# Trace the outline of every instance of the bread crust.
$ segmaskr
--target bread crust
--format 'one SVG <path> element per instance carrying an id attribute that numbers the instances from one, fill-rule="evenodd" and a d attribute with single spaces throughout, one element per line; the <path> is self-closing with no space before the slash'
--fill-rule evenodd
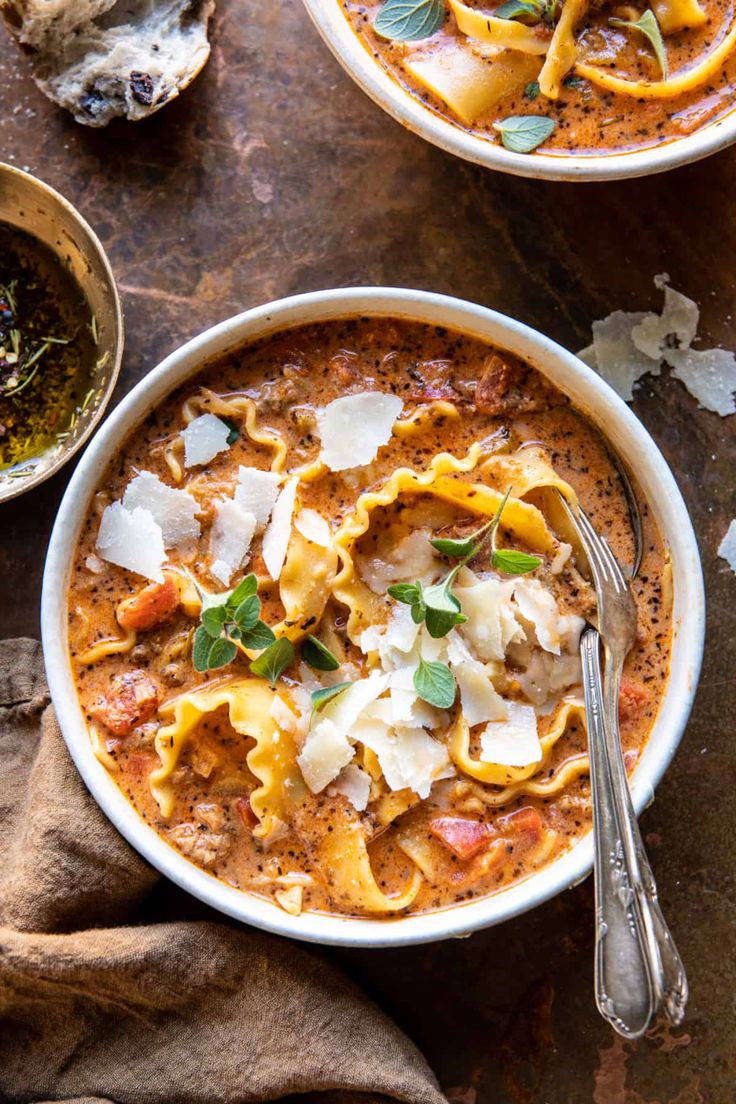
<path id="1" fill-rule="evenodd" d="M 95 127 L 105 126 L 116 116 L 135 121 L 148 117 L 176 97 L 199 73 L 209 58 L 208 25 L 216 0 L 0 0 L 0 8 L 21 47 L 31 55 L 36 83 L 49 98 L 71 112 L 79 123 Z"/>

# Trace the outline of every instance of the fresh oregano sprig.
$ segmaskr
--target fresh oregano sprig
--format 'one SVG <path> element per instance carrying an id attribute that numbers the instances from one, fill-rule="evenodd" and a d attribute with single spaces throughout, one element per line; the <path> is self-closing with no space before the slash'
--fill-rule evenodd
<path id="1" fill-rule="evenodd" d="M 410 606 L 412 619 L 418 624 L 425 623 L 431 637 L 440 638 L 446 635 L 455 625 L 462 624 L 466 619 L 462 612 L 460 602 L 451 590 L 460 571 L 490 540 L 492 564 L 496 569 L 512 575 L 525 574 L 537 568 L 541 563 L 541 558 L 514 550 L 497 548 L 496 541 L 500 519 L 510 494 L 510 487 L 503 497 L 493 517 L 470 536 L 462 539 L 436 538 L 431 541 L 432 546 L 444 555 L 455 558 L 459 561 L 441 581 L 427 588 L 418 581 L 411 584 L 395 584 L 388 588 L 389 595 L 398 601 Z"/>
<path id="2" fill-rule="evenodd" d="M 376 33 L 387 40 L 415 41 L 430 37 L 443 25 L 446 15 L 444 0 L 385 0 L 374 22 L 373 26 Z"/>
<path id="3" fill-rule="evenodd" d="M 257 594 L 257 580 L 255 574 L 248 574 L 233 590 L 212 594 L 205 591 L 190 574 L 201 600 L 200 624 L 195 632 L 192 651 L 192 659 L 195 670 L 201 673 L 226 666 L 234 660 L 241 644 L 243 649 L 254 651 L 269 648 L 276 640 L 274 633 L 260 618 L 261 604 Z"/>
<path id="4" fill-rule="evenodd" d="M 634 21 L 617 18 L 609 18 L 609 24 L 616 27 L 625 28 L 639 31 L 647 38 L 651 45 L 661 72 L 662 79 L 666 80 L 668 76 L 668 64 L 666 48 L 658 21 L 653 10 L 647 9 L 638 20 Z"/>

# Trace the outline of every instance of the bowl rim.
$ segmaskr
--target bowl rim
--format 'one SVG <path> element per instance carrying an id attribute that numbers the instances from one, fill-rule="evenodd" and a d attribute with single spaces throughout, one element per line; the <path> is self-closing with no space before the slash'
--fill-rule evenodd
<path id="1" fill-rule="evenodd" d="M 18 481 L 18 486 L 9 493 L 3 493 L 2 503 L 11 501 L 38 486 L 55 474 L 71 459 L 88 440 L 103 417 L 113 394 L 121 368 L 124 346 L 124 320 L 121 302 L 114 275 L 108 256 L 99 238 L 90 225 L 71 202 L 55 189 L 32 174 L 7 163 L 0 161 L 0 176 L 9 175 L 22 179 L 28 187 L 53 201 L 65 210 L 72 221 L 86 236 L 92 250 L 96 254 L 109 289 L 116 333 L 110 372 L 99 402 L 81 433 L 66 447 L 62 449 L 52 463 L 41 467 L 38 472 Z"/>
<path id="2" fill-rule="evenodd" d="M 41 615 L 43 647 L 50 692 L 64 739 L 86 786 L 121 834 L 161 873 L 205 903 L 234 918 L 281 935 L 324 944 L 369 947 L 403 946 L 459 936 L 508 920 L 582 880 L 592 869 L 593 845 L 590 833 L 553 863 L 523 881 L 497 894 L 431 913 L 377 920 L 308 912 L 294 918 L 269 901 L 228 886 L 189 862 L 144 822 L 93 753 L 72 678 L 67 644 L 66 595 L 73 551 L 92 496 L 111 456 L 153 407 L 212 358 L 294 326 L 356 316 L 404 318 L 463 332 L 514 352 L 533 363 L 570 396 L 577 407 L 604 429 L 607 437 L 632 466 L 671 552 L 675 598 L 673 646 L 670 675 L 652 733 L 632 778 L 632 797 L 637 813 L 649 803 L 684 731 L 696 688 L 703 651 L 705 601 L 701 567 L 694 532 L 677 484 L 652 438 L 627 406 L 593 370 L 547 337 L 521 323 L 482 306 L 435 293 L 397 288 L 361 287 L 301 294 L 251 309 L 207 329 L 170 354 L 121 401 L 87 449 L 66 490 L 53 528 L 44 572 Z"/>
<path id="3" fill-rule="evenodd" d="M 302 0 L 321 36 L 339 63 L 369 97 L 406 128 L 446 151 L 474 163 L 512 175 L 556 181 L 607 181 L 641 177 L 665 171 L 694 162 L 719 151 L 736 141 L 736 108 L 691 134 L 646 149 L 614 152 L 603 155 L 519 154 L 466 132 L 425 105 L 405 89 L 373 59 L 351 26 L 339 0 Z"/>

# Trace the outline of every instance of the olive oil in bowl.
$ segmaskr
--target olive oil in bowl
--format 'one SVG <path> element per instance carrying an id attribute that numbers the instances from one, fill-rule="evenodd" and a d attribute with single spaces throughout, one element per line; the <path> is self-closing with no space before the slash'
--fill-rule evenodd
<path id="1" fill-rule="evenodd" d="M 26 232 L 0 222 L 0 480 L 25 476 L 54 457 L 94 394 L 92 384 L 97 358 L 97 348 L 94 317 L 82 290 L 51 249 Z"/>

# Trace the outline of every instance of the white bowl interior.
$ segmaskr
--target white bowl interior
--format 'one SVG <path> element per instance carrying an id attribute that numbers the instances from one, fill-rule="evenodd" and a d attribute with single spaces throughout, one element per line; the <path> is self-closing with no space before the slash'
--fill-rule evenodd
<path id="1" fill-rule="evenodd" d="M 658 147 L 597 155 L 533 154 L 516 154 L 496 144 L 468 133 L 439 115 L 399 85 L 373 58 L 354 32 L 338 0 L 302 0 L 324 40 L 341 65 L 373 100 L 407 128 L 436 145 L 467 160 L 514 175 L 560 181 L 585 181 L 621 179 L 648 175 L 696 161 L 726 147 L 736 139 L 736 109 L 690 135 L 670 141 Z"/>
<path id="2" fill-rule="evenodd" d="M 691 523 L 673 476 L 650 436 L 629 409 L 595 373 L 567 351 L 526 326 L 480 306 L 432 293 L 376 288 L 357 288 L 296 296 L 243 313 L 208 330 L 167 357 L 120 403 L 88 448 L 67 489 L 52 534 L 45 570 L 42 603 L 42 635 L 51 695 L 66 742 L 87 787 L 124 837 L 160 871 L 197 897 L 230 916 L 277 933 L 309 941 L 356 946 L 398 946 L 460 936 L 503 921 L 532 908 L 583 878 L 592 868 L 592 839 L 588 836 L 546 868 L 498 894 L 430 914 L 375 920 L 309 913 L 293 918 L 268 901 L 227 886 L 187 861 L 146 825 L 93 754 L 72 677 L 67 638 L 66 597 L 72 559 L 88 506 L 102 472 L 130 432 L 158 402 L 215 356 L 288 327 L 356 315 L 391 315 L 456 329 L 509 350 L 538 367 L 598 426 L 631 467 L 654 514 L 672 558 L 674 595 L 674 632 L 670 676 L 651 735 L 632 777 L 632 795 L 637 812 L 646 806 L 684 731 L 695 691 L 703 649 L 704 599 L 701 567 Z"/>

